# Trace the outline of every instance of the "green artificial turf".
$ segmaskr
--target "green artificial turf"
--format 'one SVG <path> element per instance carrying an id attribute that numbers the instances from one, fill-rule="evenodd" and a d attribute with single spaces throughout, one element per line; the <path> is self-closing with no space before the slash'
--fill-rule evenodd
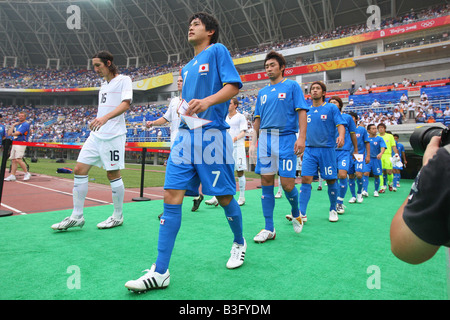
<path id="1" fill-rule="evenodd" d="M 409 192 L 410 181 L 403 181 L 399 191 L 365 199 L 363 204 L 348 204 L 346 199 L 346 214 L 340 215 L 337 223 L 328 222 L 328 198 L 326 187 L 319 193 L 314 186 L 308 209 L 308 221 L 300 234 L 294 233 L 292 226 L 284 217 L 291 209 L 285 197 L 276 200 L 275 217 L 276 239 L 262 244 L 255 243 L 252 239 L 264 226 L 259 189 L 246 191 L 246 203 L 242 208 L 244 232 L 248 247 L 244 266 L 230 271 L 226 267 L 233 238 L 222 209 L 202 204 L 198 212 L 191 212 L 192 198 L 186 198 L 183 205 L 183 218 L 170 265 L 171 283 L 167 289 L 151 291 L 140 295 L 128 291 L 124 286 L 126 281 L 137 278 L 156 260 L 159 222 L 157 218 L 163 207 L 162 200 L 124 204 L 124 225 L 110 230 L 98 230 L 95 225 L 112 214 L 112 205 L 85 208 L 86 225 L 81 229 L 75 228 L 65 232 L 55 232 L 49 227 L 71 214 L 69 210 L 0 218 L 0 300 L 30 299 L 47 300 L 111 300 L 354 300 L 447 299 L 446 254 L 443 248 L 431 260 L 419 265 L 409 265 L 395 258 L 390 250 L 389 230 L 392 217 Z"/>

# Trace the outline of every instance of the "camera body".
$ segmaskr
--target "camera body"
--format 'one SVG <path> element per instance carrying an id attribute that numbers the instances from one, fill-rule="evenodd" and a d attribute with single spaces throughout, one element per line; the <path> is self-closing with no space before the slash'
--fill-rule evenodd
<path id="1" fill-rule="evenodd" d="M 424 152 L 432 137 L 436 136 L 440 136 L 441 140 L 440 147 L 446 146 L 446 145 L 450 144 L 450 129 L 447 127 L 444 128 L 439 126 L 418 126 L 414 131 L 410 138 L 410 143 L 415 153 L 423 156 Z"/>

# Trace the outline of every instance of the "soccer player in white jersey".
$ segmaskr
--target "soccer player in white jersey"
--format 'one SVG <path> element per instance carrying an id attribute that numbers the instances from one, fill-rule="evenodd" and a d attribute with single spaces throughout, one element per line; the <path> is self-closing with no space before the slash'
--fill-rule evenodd
<path id="1" fill-rule="evenodd" d="M 245 116 L 237 111 L 239 105 L 239 101 L 235 96 L 230 100 L 228 114 L 225 121 L 230 125 L 230 129 L 228 130 L 233 141 L 233 157 L 235 165 L 235 171 L 237 172 L 239 189 L 240 192 L 238 202 L 239 206 L 245 205 L 245 191 L 246 179 L 243 171 L 247 169 L 246 159 L 245 142 L 245 136 L 248 128 Z M 218 201 L 215 196 L 206 202 L 205 200 L 205 204 L 218 206 Z"/>
<path id="2" fill-rule="evenodd" d="M 85 222 L 83 214 L 84 203 L 88 190 L 88 173 L 93 165 L 103 167 L 106 171 L 107 177 L 110 181 L 114 208 L 113 215 L 96 226 L 101 229 L 105 229 L 123 225 L 123 211 L 124 187 L 120 170 L 125 168 L 124 161 L 125 154 L 126 128 L 124 114 L 129 108 L 133 97 L 132 82 L 130 77 L 118 74 L 118 70 L 113 61 L 113 55 L 106 51 L 101 51 L 93 56 L 92 61 L 95 73 L 104 78 L 99 93 L 99 102 L 97 116 L 89 125 L 91 133 L 81 149 L 74 171 L 73 201 L 74 207 L 71 215 L 62 221 L 51 226 L 55 230 L 66 230 L 73 227 L 83 227 Z"/>
<path id="3" fill-rule="evenodd" d="M 181 119 L 178 113 L 178 107 L 180 102 L 180 98 L 182 94 L 183 80 L 182 76 L 180 75 L 177 80 L 177 89 L 180 95 L 175 97 L 171 99 L 169 106 L 166 112 L 163 116 L 156 120 L 152 121 L 146 121 L 146 127 L 159 126 L 169 122 L 171 123 L 170 131 L 171 149 L 172 147 L 178 132 L 180 125 Z M 204 198 L 203 194 L 199 194 L 198 196 L 194 197 L 193 202 L 194 202 L 191 211 L 197 211 L 200 205 Z M 158 217 L 160 220 L 162 213 Z"/>

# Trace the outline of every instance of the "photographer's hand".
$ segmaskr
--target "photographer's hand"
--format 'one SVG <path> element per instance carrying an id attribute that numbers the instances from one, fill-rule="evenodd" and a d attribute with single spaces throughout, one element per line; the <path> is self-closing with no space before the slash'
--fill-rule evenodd
<path id="1" fill-rule="evenodd" d="M 437 151 L 440 147 L 441 137 L 439 136 L 434 136 L 430 141 L 427 147 L 423 156 L 423 166 L 425 166 L 431 158 L 435 155 Z"/>

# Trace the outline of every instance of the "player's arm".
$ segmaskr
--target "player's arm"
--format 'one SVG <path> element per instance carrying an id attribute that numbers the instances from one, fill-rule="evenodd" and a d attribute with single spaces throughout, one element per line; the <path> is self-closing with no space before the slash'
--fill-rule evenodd
<path id="1" fill-rule="evenodd" d="M 340 148 L 344 145 L 345 141 L 345 130 L 346 130 L 344 125 L 340 124 L 337 127 L 338 133 L 339 135 L 336 140 L 337 147 Z"/>
<path id="2" fill-rule="evenodd" d="M 357 154 L 358 154 L 357 138 L 355 132 L 350 132 L 350 135 L 352 143 L 354 148 L 354 152 L 352 153 Z"/>
<path id="3" fill-rule="evenodd" d="M 152 121 L 147 121 L 146 124 L 147 127 L 155 126 L 159 126 L 164 124 L 168 122 L 164 117 L 161 117 L 156 120 Z"/>
<path id="4" fill-rule="evenodd" d="M 377 156 L 377 160 L 378 158 L 380 160 L 386 149 L 385 147 L 381 147 L 381 151 L 380 152 Z"/>
<path id="5" fill-rule="evenodd" d="M 370 142 L 368 141 L 365 142 L 366 150 L 366 158 L 365 160 L 367 165 L 370 161 Z"/>
<path id="6" fill-rule="evenodd" d="M 294 146 L 294 152 L 297 154 L 301 154 L 304 152 L 305 148 L 306 141 L 307 121 L 307 111 L 304 109 L 300 109 L 299 111 L 298 109 L 299 123 L 299 128 L 298 137 L 296 142 Z"/>
<path id="7" fill-rule="evenodd" d="M 250 144 L 249 151 L 249 157 L 253 159 L 253 160 L 256 159 L 256 148 L 257 142 L 259 138 L 260 123 L 261 121 L 260 117 L 256 117 L 253 124 L 253 131 Z"/>
<path id="8" fill-rule="evenodd" d="M 193 99 L 188 103 L 189 107 L 186 113 L 187 115 L 191 115 L 200 113 L 206 110 L 211 106 L 229 101 L 232 97 L 236 96 L 239 92 L 239 88 L 238 84 L 230 83 L 226 83 L 223 88 L 216 93 L 203 99 Z"/>
<path id="9" fill-rule="evenodd" d="M 239 134 L 233 138 L 233 142 L 235 142 L 245 137 L 246 133 L 246 131 L 245 130 L 241 130 Z"/>
<path id="10" fill-rule="evenodd" d="M 130 104 L 131 100 L 123 100 L 116 108 L 107 114 L 101 117 L 94 119 L 89 126 L 92 131 L 95 131 L 100 129 L 100 127 L 104 125 L 107 121 L 120 115 L 125 112 L 130 108 Z"/>

